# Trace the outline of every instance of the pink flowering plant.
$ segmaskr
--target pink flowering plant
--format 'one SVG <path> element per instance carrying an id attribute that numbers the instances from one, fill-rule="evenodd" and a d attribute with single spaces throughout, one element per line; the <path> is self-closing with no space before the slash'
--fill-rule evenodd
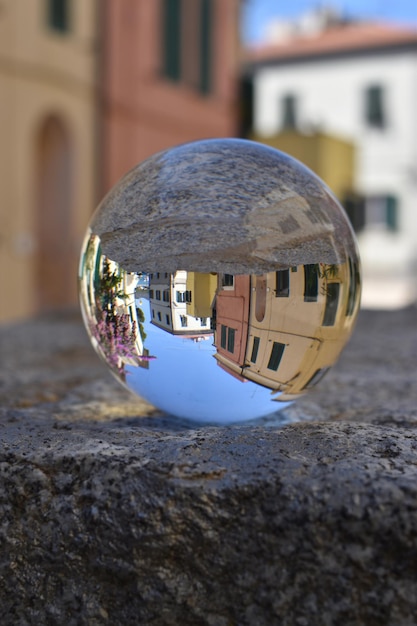
<path id="1" fill-rule="evenodd" d="M 117 313 L 116 298 L 124 298 L 123 291 L 119 288 L 123 277 L 116 272 L 112 272 L 108 261 L 104 256 L 103 270 L 96 280 L 96 309 L 95 314 L 96 322 L 91 325 L 91 331 L 97 342 L 102 353 L 110 367 L 124 379 L 126 375 L 123 357 L 130 358 L 137 358 L 136 340 L 137 336 L 137 326 L 135 321 L 132 322 L 130 316 L 124 313 Z"/>

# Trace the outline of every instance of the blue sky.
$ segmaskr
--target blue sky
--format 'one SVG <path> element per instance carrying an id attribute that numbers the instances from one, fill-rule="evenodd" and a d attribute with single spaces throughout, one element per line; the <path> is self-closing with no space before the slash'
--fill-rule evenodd
<path id="1" fill-rule="evenodd" d="M 244 0 L 242 26 L 244 43 L 255 43 L 261 41 L 265 27 L 268 21 L 279 18 L 286 19 L 297 16 L 318 5 L 329 4 L 341 9 L 343 13 L 349 16 L 388 21 L 393 21 L 411 25 L 417 28 L 417 0 L 337 0 L 327 3 L 310 0 Z"/>
<path id="2" fill-rule="evenodd" d="M 140 305 L 145 315 L 145 330 L 147 334 L 144 345 L 156 359 L 151 361 L 148 369 L 131 366 L 126 366 L 126 383 L 129 388 L 162 410 L 182 418 L 203 422 L 230 423 L 253 419 L 279 411 L 290 403 L 272 402 L 270 390 L 249 381 L 244 383 L 237 380 L 219 367 L 213 356 L 217 350 L 213 345 L 213 336 L 208 340 L 197 343 L 179 336 L 175 336 L 150 323 L 149 301 L 144 296 Z"/>

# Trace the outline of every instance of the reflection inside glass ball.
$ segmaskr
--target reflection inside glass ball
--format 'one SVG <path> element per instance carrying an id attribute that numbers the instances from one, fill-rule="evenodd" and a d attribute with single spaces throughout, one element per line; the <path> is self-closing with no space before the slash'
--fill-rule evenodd
<path id="1" fill-rule="evenodd" d="M 82 251 L 79 276 L 81 309 L 92 344 L 119 380 L 129 389 L 169 414 L 206 422 L 230 422 L 251 419 L 277 411 L 318 383 L 337 359 L 351 333 L 360 301 L 360 271 L 356 244 L 343 210 L 323 183 L 304 166 L 280 152 L 252 142 L 231 139 L 202 141 L 180 146 L 151 157 L 128 174 L 103 201 L 92 220 Z"/>

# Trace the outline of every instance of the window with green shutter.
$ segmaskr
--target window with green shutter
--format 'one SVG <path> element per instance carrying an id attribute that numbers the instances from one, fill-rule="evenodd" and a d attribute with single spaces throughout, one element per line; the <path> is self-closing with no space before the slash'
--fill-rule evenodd
<path id="1" fill-rule="evenodd" d="M 284 350 L 286 345 L 279 342 L 273 342 L 271 353 L 267 367 L 269 370 L 277 371 L 283 356 Z"/>
<path id="2" fill-rule="evenodd" d="M 49 27 L 54 30 L 63 33 L 68 32 L 69 28 L 69 0 L 48 0 L 47 11 L 47 19 Z"/>
<path id="3" fill-rule="evenodd" d="M 297 116 L 296 105 L 297 103 L 295 95 L 288 94 L 282 98 L 282 128 L 285 130 L 292 130 L 296 129 L 297 125 Z"/>
<path id="4" fill-rule="evenodd" d="M 335 282 L 336 283 L 328 283 L 326 286 L 326 302 L 323 320 L 323 326 L 334 326 L 337 314 L 339 299 L 340 288 L 340 284 Z"/>
<path id="5" fill-rule="evenodd" d="M 384 93 L 383 88 L 379 85 L 368 86 L 365 92 L 365 117 L 368 125 L 375 128 L 384 128 L 386 125 L 386 118 L 384 102 Z"/>
<path id="6" fill-rule="evenodd" d="M 304 302 L 316 302 L 318 298 L 319 275 L 318 270 L 318 264 L 304 264 Z"/>
<path id="7" fill-rule="evenodd" d="M 168 78 L 174 81 L 179 81 L 181 76 L 181 0 L 163 0 L 163 74 Z"/>
<path id="8" fill-rule="evenodd" d="M 211 27 L 212 23 L 211 8 L 212 4 L 211 0 L 201 0 L 200 27 L 200 91 L 204 94 L 209 94 L 211 87 Z"/>
<path id="9" fill-rule="evenodd" d="M 394 231 L 398 231 L 398 224 L 397 197 L 388 195 L 386 198 L 386 222 L 389 230 Z"/>

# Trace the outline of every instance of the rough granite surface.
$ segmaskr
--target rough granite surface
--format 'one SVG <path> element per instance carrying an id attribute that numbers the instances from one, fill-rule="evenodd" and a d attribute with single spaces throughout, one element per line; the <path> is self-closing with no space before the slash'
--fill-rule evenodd
<path id="1" fill-rule="evenodd" d="M 343 263 L 349 255 L 354 261 L 357 256 L 356 245 L 348 222 L 332 193 L 317 176 L 298 161 L 270 147 L 241 139 L 212 139 L 177 146 L 154 155 L 131 170 L 105 197 L 91 222 L 92 233 L 100 237 L 103 254 L 129 272 L 174 272 L 180 269 L 202 272 L 229 272 L 233 274 L 261 273 L 295 265 L 319 263 Z"/>
<path id="2" fill-rule="evenodd" d="M 417 308 L 397 312 L 362 312 L 354 335 L 339 362 L 315 390 L 283 412 L 269 418 L 228 427 L 202 426 L 160 414 L 122 389 L 95 356 L 76 313 L 41 318 L 0 328 L 0 622 L 1 626 L 64 625 L 299 626 L 415 626 L 417 610 Z"/>

